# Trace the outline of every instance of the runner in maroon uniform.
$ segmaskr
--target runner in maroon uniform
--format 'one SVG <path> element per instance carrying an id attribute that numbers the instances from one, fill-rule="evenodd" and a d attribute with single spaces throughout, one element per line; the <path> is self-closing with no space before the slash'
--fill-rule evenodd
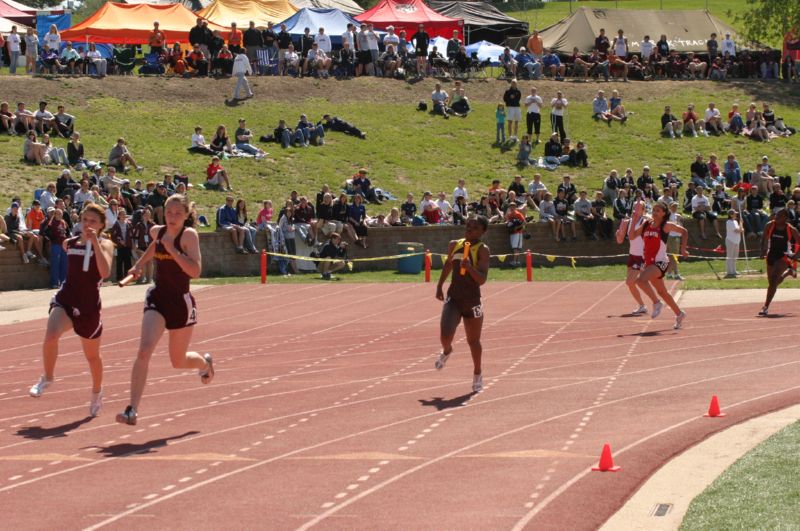
<path id="1" fill-rule="evenodd" d="M 787 223 L 788 213 L 785 208 L 776 213 L 774 219 L 766 225 L 762 242 L 761 256 L 766 259 L 767 267 L 768 288 L 765 303 L 758 315 L 763 317 L 768 315 L 769 307 L 778 287 L 788 275 L 796 277 L 795 265 L 791 262 L 797 258 L 797 246 L 800 242 L 800 234 L 796 228 Z"/>
<path id="2" fill-rule="evenodd" d="M 688 236 L 687 230 L 682 226 L 668 222 L 669 217 L 668 209 L 665 203 L 660 201 L 653 204 L 652 219 L 640 224 L 637 216 L 630 222 L 634 225 L 633 237 L 641 236 L 644 242 L 643 253 L 643 266 L 637 280 L 640 289 L 654 301 L 651 318 L 656 318 L 660 313 L 664 304 L 660 298 L 672 309 L 676 317 L 674 328 L 679 330 L 685 317 L 685 313 L 679 308 L 663 282 L 664 275 L 669 265 L 666 249 L 666 240 L 670 231 L 679 233 L 681 237 L 681 256 L 688 256 L 687 248 Z"/>
<path id="3" fill-rule="evenodd" d="M 201 355 L 196 352 L 187 352 L 196 319 L 195 301 L 190 292 L 190 279 L 199 277 L 201 270 L 201 256 L 197 232 L 190 227 L 189 206 L 185 196 L 176 193 L 165 202 L 165 226 L 153 226 L 150 233 L 152 241 L 147 250 L 137 261 L 129 273 L 138 278 L 148 262 L 154 259 L 156 267 L 156 284 L 149 289 L 146 297 L 139 350 L 131 375 L 131 400 L 124 412 L 117 415 L 117 422 L 133 425 L 137 423 L 137 410 L 145 387 L 149 362 L 153 352 L 165 329 L 169 331 L 169 353 L 172 366 L 177 369 L 198 368 L 203 383 L 209 383 L 214 375 L 212 359 L 210 354 Z"/>
<path id="4" fill-rule="evenodd" d="M 450 241 L 447 258 L 444 263 L 436 291 L 436 298 L 445 302 L 442 311 L 440 326 L 440 338 L 443 349 L 435 363 L 436 369 L 442 370 L 453 351 L 452 344 L 458 325 L 463 318 L 465 333 L 474 364 L 473 391 L 478 392 L 482 390 L 482 346 L 480 341 L 483 321 L 480 287 L 485 283 L 488 275 L 490 254 L 488 247 L 480 239 L 489 226 L 485 217 L 479 216 L 468 221 L 465 227 L 465 239 Z M 444 283 L 452 271 L 452 280 L 445 299 L 443 288 Z"/>
<path id="5" fill-rule="evenodd" d="M 30 388 L 29 394 L 33 397 L 40 397 L 53 382 L 55 365 L 58 355 L 58 340 L 70 326 L 80 338 L 85 356 L 89 363 L 92 379 L 92 392 L 90 404 L 90 415 L 97 416 L 102 406 L 102 390 L 103 368 L 100 352 L 100 337 L 103 329 L 100 314 L 101 306 L 99 288 L 102 281 L 110 275 L 110 269 L 113 258 L 113 243 L 98 236 L 105 228 L 105 210 L 94 204 L 89 204 L 81 214 L 82 235 L 64 241 L 63 245 L 67 255 L 68 264 L 66 281 L 51 301 L 50 310 L 43 346 L 44 373 L 38 382 Z"/>

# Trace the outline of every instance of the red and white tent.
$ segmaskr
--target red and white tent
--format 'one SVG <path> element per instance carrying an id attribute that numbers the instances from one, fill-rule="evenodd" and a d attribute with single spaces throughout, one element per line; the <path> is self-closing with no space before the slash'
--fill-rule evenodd
<path id="1" fill-rule="evenodd" d="M 417 32 L 419 24 L 423 24 L 427 33 L 433 38 L 438 36 L 450 38 L 454 30 L 461 30 L 463 23 L 463 19 L 454 19 L 440 14 L 429 7 L 420 0 L 382 0 L 371 9 L 355 17 L 357 21 L 370 23 L 379 29 L 384 29 L 388 26 L 394 26 L 396 34 L 405 29 L 407 38 L 411 38 L 413 34 Z"/>

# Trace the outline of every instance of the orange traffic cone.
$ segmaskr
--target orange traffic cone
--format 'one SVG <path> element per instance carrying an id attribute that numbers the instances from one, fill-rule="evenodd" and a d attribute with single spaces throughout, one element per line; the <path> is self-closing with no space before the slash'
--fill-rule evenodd
<path id="1" fill-rule="evenodd" d="M 713 395 L 709 406 L 708 412 L 703 416 L 712 418 L 717 417 L 722 417 L 726 416 L 726 413 L 721 412 L 718 397 L 715 395 Z"/>
<path id="2" fill-rule="evenodd" d="M 610 447 L 610 446 L 607 442 L 603 447 L 598 465 L 599 466 L 592 467 L 593 471 L 611 472 L 615 472 L 621 469 L 620 465 L 615 467 Z"/>

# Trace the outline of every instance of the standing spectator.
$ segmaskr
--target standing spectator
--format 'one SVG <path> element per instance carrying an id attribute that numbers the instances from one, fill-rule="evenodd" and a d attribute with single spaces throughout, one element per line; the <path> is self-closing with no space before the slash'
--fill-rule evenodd
<path id="1" fill-rule="evenodd" d="M 227 195 L 225 204 L 217 210 L 217 230 L 226 232 L 230 235 L 235 247 L 237 254 L 248 254 L 244 247 L 246 235 L 246 229 L 242 226 L 238 224 L 237 213 L 234 207 L 234 198 Z"/>
<path id="2" fill-rule="evenodd" d="M 292 46 L 292 38 L 290 33 L 288 33 L 286 24 L 280 24 L 280 30 L 276 37 L 277 43 L 279 48 L 278 53 L 279 60 L 278 67 L 279 75 L 283 76 L 287 75 L 288 70 L 287 61 L 287 56 L 290 46 Z M 287 247 L 288 245 L 288 239 L 287 241 Z"/>
<path id="3" fill-rule="evenodd" d="M 558 132 L 562 144 L 567 135 L 564 125 L 564 119 L 567 111 L 568 101 L 563 95 L 562 91 L 556 91 L 556 97 L 551 100 L 551 123 L 553 132 Z"/>
<path id="4" fill-rule="evenodd" d="M 469 198 L 465 180 L 463 178 L 457 180 L 457 185 L 454 189 L 453 194 L 453 199 L 454 203 L 457 202 L 458 197 L 463 197 L 467 202 Z"/>
<path id="5" fill-rule="evenodd" d="M 150 33 L 148 40 L 148 43 L 150 47 L 150 53 L 160 55 L 164 54 L 164 48 L 166 44 L 166 38 L 163 32 L 159 28 L 159 22 L 155 21 L 153 24 L 153 29 Z"/>
<path id="6" fill-rule="evenodd" d="M 242 47 L 243 41 L 243 35 L 242 31 L 237 28 L 237 23 L 232 21 L 230 28 L 228 39 L 228 47 L 231 52 L 235 55 L 246 54 L 246 50 Z"/>
<path id="7" fill-rule="evenodd" d="M 256 160 L 261 160 L 268 154 L 250 143 L 254 136 L 251 131 L 251 130 L 246 127 L 246 122 L 244 118 L 240 118 L 238 122 L 239 125 L 235 133 L 236 148 L 240 151 L 254 156 Z"/>
<path id="8" fill-rule="evenodd" d="M 269 21 L 267 24 L 267 28 L 262 31 L 262 35 L 263 45 L 266 51 L 268 60 L 271 62 L 276 56 L 278 51 L 277 46 L 277 35 L 274 29 L 273 21 Z"/>
<path id="9" fill-rule="evenodd" d="M 599 53 L 603 54 L 607 54 L 610 47 L 610 42 L 608 38 L 605 33 L 605 29 L 601 28 L 598 35 L 595 39 L 595 47 Z"/>
<path id="10" fill-rule="evenodd" d="M 504 103 L 501 103 L 497 105 L 495 116 L 496 118 L 496 144 L 505 143 L 506 140 L 505 129 L 506 111 Z"/>
<path id="11" fill-rule="evenodd" d="M 294 203 L 290 201 L 286 201 L 284 212 L 279 216 L 278 227 L 284 240 L 286 249 L 285 253 L 293 256 L 297 254 L 296 247 L 296 234 L 294 220 Z M 291 258 L 289 262 L 293 272 L 297 274 L 297 267 L 295 259 Z"/>
<path id="12" fill-rule="evenodd" d="M 254 94 L 250 87 L 246 77 L 248 75 L 252 75 L 252 69 L 247 56 L 242 48 L 237 47 L 240 51 L 236 53 L 233 63 L 232 75 L 236 77 L 236 83 L 233 94 L 233 100 L 239 100 L 240 91 L 244 89 L 245 93 L 246 99 L 252 98 Z M 231 47 L 231 51 L 233 52 L 233 47 Z"/>
<path id="13" fill-rule="evenodd" d="M 534 144 L 540 144 L 541 110 L 543 106 L 543 99 L 538 95 L 536 87 L 532 87 L 529 94 L 524 101 L 527 109 L 526 115 L 527 135 L 532 136 L 535 132 L 535 139 Z"/>
<path id="14" fill-rule="evenodd" d="M 669 264 L 666 279 L 684 280 L 679 271 L 679 264 L 675 257 L 680 254 L 681 238 L 681 233 L 677 231 L 670 231 L 667 238 L 667 255 L 669 260 Z M 678 226 L 683 226 L 682 216 L 678 212 L 678 203 L 674 201 L 668 205 L 669 213 L 668 221 Z"/>
<path id="15" fill-rule="evenodd" d="M 117 213 L 117 218 L 111 229 L 111 238 L 116 248 L 116 278 L 118 282 L 123 279 L 131 267 L 133 243 L 131 222 L 127 219 L 127 214 L 125 209 L 120 208 Z"/>
<path id="16" fill-rule="evenodd" d="M 199 16 L 196 20 L 196 24 L 189 32 L 189 43 L 193 46 L 199 46 L 201 51 L 208 57 L 209 55 L 209 47 L 208 47 L 210 35 L 206 35 L 207 26 L 204 26 L 204 19 Z"/>
<path id="17" fill-rule="evenodd" d="M 12 75 L 16 74 L 17 65 L 21 50 L 21 38 L 17 31 L 16 25 L 11 26 L 11 33 L 6 38 L 6 42 L 8 47 L 10 63 L 9 71 Z"/>
<path id="18" fill-rule="evenodd" d="M 319 49 L 323 51 L 326 55 L 330 55 L 332 50 L 332 45 L 331 40 L 329 35 L 325 33 L 325 29 L 321 26 L 318 30 L 318 34 L 314 36 L 314 42 L 318 45 Z"/>
<path id="19" fill-rule="evenodd" d="M 35 29 L 29 27 L 24 38 L 25 44 L 26 73 L 33 74 L 36 70 L 36 64 L 39 54 L 39 39 Z"/>
<path id="20" fill-rule="evenodd" d="M 519 254 L 523 248 L 523 237 L 525 230 L 525 224 L 526 222 L 524 214 L 519 211 L 516 202 L 510 201 L 504 219 L 509 235 L 510 248 L 513 254 L 512 260 L 510 266 L 517 267 L 520 265 L 518 260 Z"/>
<path id="21" fill-rule="evenodd" d="M 707 51 L 709 59 L 709 64 L 713 62 L 717 57 L 719 49 L 719 45 L 717 39 L 717 33 L 711 33 L 710 37 L 706 44 Z"/>
<path id="22" fill-rule="evenodd" d="M 543 55 L 543 42 L 542 38 L 539 34 L 538 30 L 534 30 L 532 34 L 528 39 L 527 44 L 527 49 L 532 55 L 534 60 L 538 62 L 542 59 Z"/>
<path id="23" fill-rule="evenodd" d="M 728 219 L 726 223 L 726 235 L 725 239 L 726 255 L 726 274 L 725 278 L 735 278 L 739 275 L 736 270 L 736 261 L 739 254 L 739 250 L 743 229 L 740 225 L 737 212 L 732 209 L 728 211 Z"/>
<path id="24" fill-rule="evenodd" d="M 411 36 L 411 42 L 413 43 L 415 51 L 417 64 L 417 72 L 420 77 L 425 77 L 426 71 L 426 60 L 428 53 L 428 47 L 430 43 L 430 35 L 426 32 L 423 24 L 419 24 L 417 32 Z M 359 49 L 361 49 L 360 42 L 359 43 Z"/>
<path id="25" fill-rule="evenodd" d="M 138 260 L 147 250 L 151 242 L 151 230 L 155 225 L 152 220 L 152 209 L 146 206 L 142 211 L 140 220 L 132 228 L 132 253 L 134 258 Z M 138 279 L 137 284 L 148 284 L 154 280 L 154 266 L 152 261 L 145 266 L 141 277 Z"/>
<path id="26" fill-rule="evenodd" d="M 516 142 L 517 138 L 519 121 L 521 120 L 521 111 L 520 107 L 521 93 L 517 86 L 517 79 L 512 79 L 510 86 L 505 92 L 503 98 L 507 114 L 508 130 L 509 140 Z"/>
<path id="27" fill-rule="evenodd" d="M 247 56 L 252 68 L 254 69 L 257 61 L 257 51 L 264 45 L 261 31 L 255 28 L 255 22 L 250 20 L 248 29 L 243 32 L 243 41 L 246 51 L 246 56 Z"/>
<path id="28" fill-rule="evenodd" d="M 721 53 L 724 58 L 726 56 L 734 59 L 736 55 L 735 44 L 731 36 L 730 32 L 726 32 L 725 37 L 721 44 Z"/>

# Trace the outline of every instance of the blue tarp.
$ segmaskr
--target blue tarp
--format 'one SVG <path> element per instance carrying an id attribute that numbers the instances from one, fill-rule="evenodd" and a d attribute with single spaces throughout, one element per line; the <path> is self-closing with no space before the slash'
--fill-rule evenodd
<path id="1" fill-rule="evenodd" d="M 69 28 L 72 26 L 71 19 L 71 14 L 67 13 L 63 13 L 65 14 L 37 15 L 36 20 L 36 27 L 40 42 L 40 45 L 43 41 L 44 37 L 49 31 L 51 25 L 55 24 L 59 31 L 60 32 Z"/>
<path id="2" fill-rule="evenodd" d="M 480 41 L 467 46 L 466 47 L 467 54 L 470 55 L 474 52 L 477 52 L 478 59 L 482 61 L 490 60 L 492 66 L 499 66 L 499 56 L 503 54 L 504 47 L 485 41 Z M 517 53 L 513 50 L 511 50 L 511 55 L 516 57 Z"/>
<path id="3" fill-rule="evenodd" d="M 324 28 L 326 34 L 330 36 L 332 44 L 335 48 L 340 48 L 342 44 L 341 39 L 342 34 L 347 30 L 347 24 L 351 23 L 355 25 L 356 29 L 360 28 L 361 23 L 345 13 L 337 9 L 327 9 L 303 8 L 287 19 L 281 22 L 287 26 L 287 31 L 292 35 L 295 40 L 299 39 L 304 33 L 304 29 L 308 26 L 312 35 L 317 34 L 320 27 Z M 385 32 L 375 31 L 382 38 Z M 275 25 L 279 28 L 280 24 Z"/>

